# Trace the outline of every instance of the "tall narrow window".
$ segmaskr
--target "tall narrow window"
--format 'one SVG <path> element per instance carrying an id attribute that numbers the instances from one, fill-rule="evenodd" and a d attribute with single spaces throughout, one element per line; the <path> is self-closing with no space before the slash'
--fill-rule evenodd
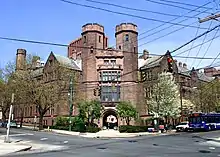
<path id="1" fill-rule="evenodd" d="M 101 43 L 101 36 L 99 36 L 99 43 Z"/>
<path id="2" fill-rule="evenodd" d="M 121 45 L 119 45 L 119 49 L 121 50 Z"/>
<path id="3" fill-rule="evenodd" d="M 134 47 L 134 53 L 136 53 L 136 47 Z"/>
<path id="4" fill-rule="evenodd" d="M 127 33 L 125 36 L 125 41 L 129 41 L 129 35 Z"/>
<path id="5" fill-rule="evenodd" d="M 90 53 L 93 53 L 94 50 L 92 45 L 90 48 Z"/>
<path id="6" fill-rule="evenodd" d="M 86 43 L 86 36 L 84 36 L 84 43 Z"/>

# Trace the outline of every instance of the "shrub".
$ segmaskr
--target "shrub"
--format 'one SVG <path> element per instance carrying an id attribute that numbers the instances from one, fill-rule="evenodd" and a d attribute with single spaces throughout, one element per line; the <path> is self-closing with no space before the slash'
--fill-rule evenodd
<path id="1" fill-rule="evenodd" d="M 147 132 L 148 131 L 148 127 L 146 126 L 137 126 L 123 125 L 124 126 L 119 126 L 119 132 L 122 133 L 134 133 L 143 132 Z"/>
<path id="2" fill-rule="evenodd" d="M 63 117 L 59 116 L 55 119 L 55 126 L 68 126 L 69 124 L 69 119 L 67 117 Z"/>
<path id="3" fill-rule="evenodd" d="M 101 129 L 97 127 L 88 126 L 87 128 L 86 126 L 86 132 L 95 133 L 100 131 Z"/>

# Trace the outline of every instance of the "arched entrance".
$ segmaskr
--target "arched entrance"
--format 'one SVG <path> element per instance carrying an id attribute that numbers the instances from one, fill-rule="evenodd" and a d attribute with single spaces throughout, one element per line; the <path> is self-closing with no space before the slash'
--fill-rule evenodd
<path id="1" fill-rule="evenodd" d="M 118 120 L 116 111 L 112 110 L 106 110 L 103 115 L 103 127 L 105 127 L 109 129 L 114 129 L 114 127 L 118 127 Z"/>

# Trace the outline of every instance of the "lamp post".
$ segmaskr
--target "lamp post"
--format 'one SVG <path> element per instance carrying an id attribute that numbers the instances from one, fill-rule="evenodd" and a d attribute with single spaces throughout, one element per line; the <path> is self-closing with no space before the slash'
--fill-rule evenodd
<path id="1" fill-rule="evenodd" d="M 70 86 L 68 94 L 69 100 L 69 108 L 70 106 L 69 115 L 69 131 L 71 131 L 71 129 L 72 121 L 71 121 L 73 109 L 73 101 L 72 103 L 73 95 L 73 78 L 71 74 L 70 79 Z"/>

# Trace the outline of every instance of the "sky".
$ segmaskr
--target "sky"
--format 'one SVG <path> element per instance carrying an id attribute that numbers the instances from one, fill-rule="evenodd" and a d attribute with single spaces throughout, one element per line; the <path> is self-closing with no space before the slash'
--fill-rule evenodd
<path id="1" fill-rule="evenodd" d="M 0 3 L 0 37 L 5 37 L 30 40 L 49 42 L 55 43 L 68 44 L 73 40 L 81 36 L 81 26 L 87 23 L 98 23 L 104 26 L 106 35 L 109 37 L 109 46 L 115 46 L 115 26 L 121 23 L 128 22 L 135 23 L 138 27 L 139 35 L 139 39 L 146 37 L 143 39 L 138 41 L 140 46 L 139 49 L 139 54 L 146 48 L 150 53 L 157 54 L 163 54 L 168 50 L 172 51 L 195 37 L 197 32 L 197 36 L 209 29 L 185 28 L 178 31 L 174 31 L 183 27 L 184 26 L 180 26 L 138 18 L 123 15 L 119 15 L 99 10 L 74 5 L 57 0 L 2 0 Z M 146 0 L 113 0 L 109 1 L 105 0 L 97 0 L 97 1 L 117 4 L 123 6 L 172 14 L 190 16 L 194 18 L 181 17 L 173 21 L 174 17 L 144 12 L 132 11 L 111 6 L 92 3 L 84 0 L 68 0 L 77 3 L 89 5 L 138 16 L 165 21 L 172 21 L 172 23 L 176 23 L 188 25 L 194 22 L 194 26 L 200 26 L 200 28 L 211 28 L 219 24 L 220 22 L 216 21 L 210 21 L 199 24 L 197 17 L 198 18 L 206 17 L 209 13 L 200 13 L 196 12 L 182 9 L 153 3 Z M 46 60 L 50 52 L 53 51 L 54 53 L 66 56 L 67 54 L 67 48 L 63 47 L 35 44 L 18 42 L 14 41 L 0 40 L 0 67 L 4 67 L 6 63 L 15 59 L 17 49 L 22 48 L 26 49 L 28 53 L 40 56 L 42 60 Z M 191 50 L 181 54 L 181 56 L 196 56 L 203 57 L 206 51 L 205 57 L 216 57 L 220 51 L 219 43 L 220 39 L 217 38 L 211 43 L 204 44 L 201 48 L 199 46 Z M 182 59 L 173 57 L 176 59 L 187 64 L 189 68 L 193 67 L 197 68 L 206 66 L 212 63 L 214 60 L 206 60 Z M 212 39 L 216 33 L 216 36 L 220 35 L 220 32 L 213 31 L 206 36 L 204 36 L 194 42 L 194 46 L 211 39 Z M 211 3 L 205 7 L 213 8 L 206 12 L 213 13 L 218 12 L 219 6 L 213 0 L 210 0 Z M 194 1 L 188 0 L 184 0 L 184 2 L 196 5 L 203 5 L 208 2 L 208 0 L 198 0 Z M 192 43 L 172 54 L 173 56 L 192 47 Z M 194 10 L 196 7 L 187 6 L 176 4 L 172 4 Z M 152 31 L 148 31 L 162 24 L 164 25 Z M 154 39 L 161 36 L 166 36 L 155 41 Z M 166 34 L 173 31 L 175 32 L 167 36 Z M 173 0 L 171 1 L 183 2 L 182 0 Z M 155 34 L 151 36 L 148 35 L 155 32 Z M 163 2 L 160 0 L 153 0 L 159 2 Z M 204 11 L 206 9 L 199 9 L 200 11 Z M 219 59 L 214 62 L 219 62 Z"/>

